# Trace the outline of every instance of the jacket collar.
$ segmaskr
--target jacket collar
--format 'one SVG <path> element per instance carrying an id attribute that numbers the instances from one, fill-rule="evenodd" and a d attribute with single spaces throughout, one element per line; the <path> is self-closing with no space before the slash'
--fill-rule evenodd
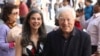
<path id="1" fill-rule="evenodd" d="M 70 31 L 70 36 L 73 37 L 76 35 L 76 29 L 75 26 L 71 32 Z M 63 32 L 59 27 L 58 32 L 58 34 L 62 36 L 63 36 Z"/>

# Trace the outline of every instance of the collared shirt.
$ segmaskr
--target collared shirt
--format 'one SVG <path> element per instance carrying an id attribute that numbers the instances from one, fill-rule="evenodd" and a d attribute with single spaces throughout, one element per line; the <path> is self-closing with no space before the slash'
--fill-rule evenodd
<path id="1" fill-rule="evenodd" d="M 95 45 L 98 46 L 99 53 L 100 51 L 100 13 L 97 13 L 93 15 L 93 16 L 89 21 L 89 23 L 87 27 L 87 33 L 90 35 L 91 39 L 91 45 Z"/>

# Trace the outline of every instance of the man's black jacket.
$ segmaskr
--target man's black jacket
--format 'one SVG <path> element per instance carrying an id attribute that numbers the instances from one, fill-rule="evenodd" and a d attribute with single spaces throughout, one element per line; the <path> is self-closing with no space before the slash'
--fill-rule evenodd
<path id="1" fill-rule="evenodd" d="M 45 43 L 44 50 L 44 56 L 91 56 L 91 45 L 90 36 L 86 33 L 75 28 L 74 29 L 71 34 L 69 38 L 67 39 L 66 40 L 62 34 L 62 31 L 59 29 L 55 31 L 50 32 L 47 36 L 46 45 Z"/>

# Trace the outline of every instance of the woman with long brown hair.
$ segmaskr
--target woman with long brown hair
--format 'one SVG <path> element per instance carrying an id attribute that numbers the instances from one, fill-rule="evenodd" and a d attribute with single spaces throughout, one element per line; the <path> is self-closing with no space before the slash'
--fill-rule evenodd
<path id="1" fill-rule="evenodd" d="M 42 13 L 38 10 L 34 10 L 36 9 L 32 10 L 33 11 L 29 12 L 23 24 L 22 33 L 21 37 L 17 38 L 16 43 L 16 56 L 42 56 L 43 53 L 42 53 L 45 40 L 46 34 L 45 27 L 44 26 L 43 17 Z"/>

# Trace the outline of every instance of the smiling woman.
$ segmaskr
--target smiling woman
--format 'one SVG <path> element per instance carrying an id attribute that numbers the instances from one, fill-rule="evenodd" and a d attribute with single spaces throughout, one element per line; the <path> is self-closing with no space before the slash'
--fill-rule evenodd
<path id="1" fill-rule="evenodd" d="M 20 38 L 17 38 L 16 43 L 16 56 L 36 56 L 34 55 L 39 56 L 43 56 L 43 52 L 42 54 L 43 51 L 43 48 L 44 44 L 45 40 L 44 42 L 46 35 L 46 33 L 43 20 L 43 16 L 41 12 L 38 10 L 31 10 L 33 11 L 29 12 L 23 24 L 22 34 Z"/>

